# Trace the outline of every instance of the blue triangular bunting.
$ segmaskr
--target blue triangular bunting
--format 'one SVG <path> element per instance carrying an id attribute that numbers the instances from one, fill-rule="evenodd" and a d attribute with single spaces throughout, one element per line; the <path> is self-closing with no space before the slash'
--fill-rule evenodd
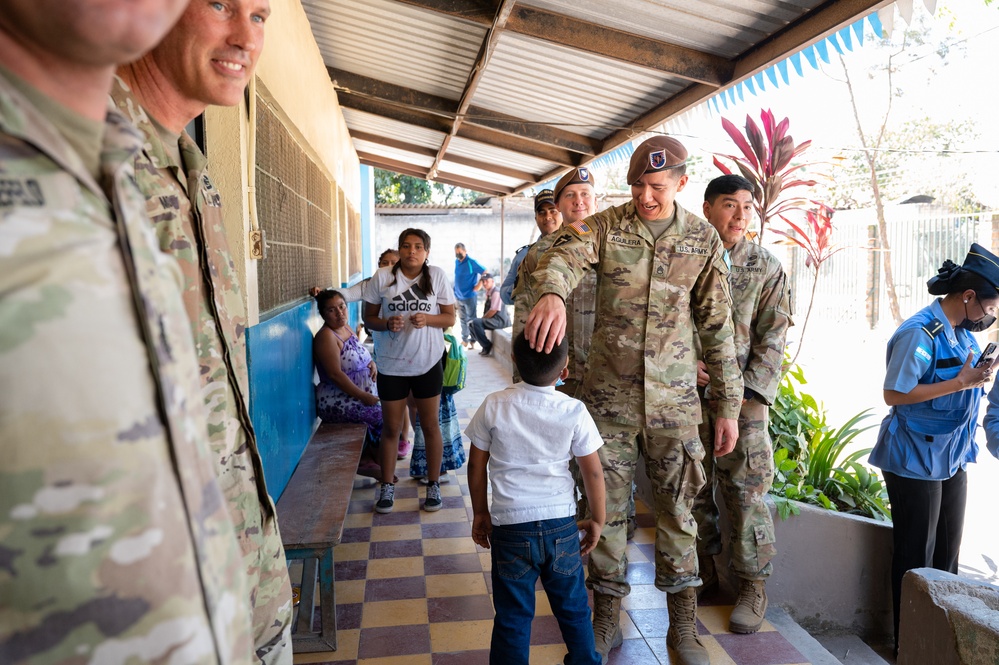
<path id="1" fill-rule="evenodd" d="M 815 45 L 815 49 L 821 59 L 826 63 L 830 63 L 829 55 L 828 51 L 827 42 L 824 40 L 819 42 Z"/>
<path id="2" fill-rule="evenodd" d="M 818 69 L 818 65 L 814 46 L 805 48 L 802 52 L 806 59 L 813 69 Z"/>
<path id="3" fill-rule="evenodd" d="M 803 72 L 801 62 L 801 52 L 796 52 L 788 59 L 791 63 L 795 70 L 799 76 L 803 76 Z"/>
<path id="4" fill-rule="evenodd" d="M 789 84 L 788 60 L 784 60 L 778 63 L 777 63 L 776 67 L 780 74 L 782 79 L 785 84 Z"/>

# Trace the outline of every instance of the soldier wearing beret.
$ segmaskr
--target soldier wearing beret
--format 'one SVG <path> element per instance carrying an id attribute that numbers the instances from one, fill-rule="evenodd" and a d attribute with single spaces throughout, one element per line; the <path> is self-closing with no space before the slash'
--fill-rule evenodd
<path id="1" fill-rule="evenodd" d="M 121 68 L 111 94 L 115 103 L 145 135 L 144 149 L 135 157 L 136 179 L 146 201 L 146 208 L 161 250 L 174 256 L 184 277 L 184 301 L 198 355 L 203 396 L 208 407 L 209 443 L 251 585 L 247 601 L 251 605 L 256 656 L 261 663 L 291 663 L 291 587 L 274 507 L 265 485 L 262 463 L 249 414 L 245 339 L 246 313 L 243 295 L 223 227 L 221 197 L 208 172 L 208 160 L 184 128 L 210 104 L 233 106 L 241 101 L 263 47 L 265 22 L 270 12 L 268 0 L 235 0 L 223 5 L 205 0 L 192 0 L 178 23 L 158 45 L 137 61 Z"/>
<path id="2" fill-rule="evenodd" d="M 136 181 L 135 159 L 145 140 L 107 100 L 116 64 L 135 60 L 161 39 L 184 9 L 185 2 L 161 0 L 21 0 L 4 3 L 0 16 L 0 335 L 0 489 L 0 663 L 151 662 L 253 664 L 250 587 L 208 447 L 208 429 L 196 353 L 184 307 L 175 261 L 158 250 Z"/>
<path id="3" fill-rule="evenodd" d="M 626 546 L 627 508 L 639 454 L 643 456 L 655 493 L 656 530 L 656 587 L 666 592 L 670 623 L 667 644 L 685 665 L 710 663 L 696 629 L 696 588 L 699 584 L 695 544 L 697 530 L 690 503 L 704 485 L 703 450 L 697 429 L 702 417 L 696 383 L 695 333 L 701 345 L 718 411 L 715 423 L 715 456 L 727 454 L 736 444 L 743 386 L 736 360 L 724 248 L 713 226 L 675 204 L 675 196 L 686 184 L 686 148 L 672 137 L 654 137 L 641 144 L 633 154 L 628 175 L 633 200 L 563 227 L 533 273 L 529 285 L 537 299 L 524 330 L 534 348 L 549 351 L 565 333 L 566 319 L 565 299 L 588 271 L 596 274 L 596 323 L 579 397 L 587 404 L 605 441 L 601 454 L 607 490 L 607 524 L 597 548 L 590 555 L 588 584 L 594 591 L 594 632 L 598 650 L 604 656 L 622 641 L 620 618 L 621 599 L 628 594 Z"/>
<path id="4" fill-rule="evenodd" d="M 774 472 L 772 447 L 768 432 L 769 410 L 780 384 L 786 334 L 791 322 L 788 283 L 779 259 L 765 249 L 745 237 L 754 215 L 753 184 L 739 175 L 723 175 L 711 181 L 706 188 L 703 214 L 718 232 L 726 251 L 733 304 L 733 322 L 737 357 L 744 384 L 743 402 L 739 416 L 739 438 L 733 453 L 705 462 L 707 483 L 693 504 L 699 530 L 698 553 L 700 575 L 706 588 L 718 584 L 713 557 L 723 549 L 718 523 L 719 507 L 715 504 L 714 487 L 719 486 L 731 531 L 731 565 L 740 580 L 739 595 L 730 618 L 730 632 L 753 633 L 761 627 L 767 607 L 766 580 L 772 572 L 771 561 L 776 552 L 773 520 L 764 499 L 772 484 Z M 700 427 L 702 444 L 710 448 L 713 441 L 713 420 L 716 404 L 708 393 L 701 405 L 708 415 Z M 710 379 L 703 361 L 698 361 L 698 386 L 706 387 Z"/>

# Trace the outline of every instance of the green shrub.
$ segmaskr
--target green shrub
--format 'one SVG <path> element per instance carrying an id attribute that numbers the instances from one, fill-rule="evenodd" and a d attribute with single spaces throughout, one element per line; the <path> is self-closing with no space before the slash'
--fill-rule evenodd
<path id="1" fill-rule="evenodd" d="M 870 449 L 858 450 L 840 460 L 847 446 L 861 433 L 875 426 L 857 427 L 861 422 L 872 415 L 868 409 L 856 415 L 840 428 L 833 428 L 827 422 L 826 411 L 812 396 L 799 390 L 807 382 L 800 366 L 794 366 L 784 377 L 770 413 L 769 430 L 774 449 L 775 478 L 771 491 L 781 518 L 801 512 L 794 502 L 804 502 L 832 510 L 841 510 L 885 521 L 890 521 L 887 492 L 881 478 L 858 461 L 869 453 Z"/>

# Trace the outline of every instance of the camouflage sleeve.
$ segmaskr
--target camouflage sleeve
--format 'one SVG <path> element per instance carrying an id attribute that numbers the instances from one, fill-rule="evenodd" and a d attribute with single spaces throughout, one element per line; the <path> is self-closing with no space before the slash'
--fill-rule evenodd
<path id="1" fill-rule="evenodd" d="M 740 413 L 743 394 L 743 383 L 736 356 L 734 342 L 734 331 L 731 315 L 732 301 L 727 277 L 728 269 L 723 260 L 720 242 L 713 247 L 712 258 L 696 281 L 691 296 L 691 305 L 694 321 L 702 352 L 702 357 L 707 367 L 710 378 L 710 393 L 717 398 L 717 417 L 736 419 Z"/>
<path id="2" fill-rule="evenodd" d="M 793 323 L 790 316 L 789 289 L 786 276 L 779 262 L 774 260 L 761 292 L 752 324 L 752 341 L 748 362 L 743 374 L 744 385 L 761 396 L 768 405 L 772 404 L 779 386 L 787 331 Z"/>
<path id="3" fill-rule="evenodd" d="M 598 263 L 604 227 L 603 216 L 599 213 L 579 222 L 562 226 L 551 246 L 541 258 L 536 269 L 532 272 L 529 286 L 536 296 L 535 300 L 546 294 L 553 293 L 566 300 L 586 272 Z"/>

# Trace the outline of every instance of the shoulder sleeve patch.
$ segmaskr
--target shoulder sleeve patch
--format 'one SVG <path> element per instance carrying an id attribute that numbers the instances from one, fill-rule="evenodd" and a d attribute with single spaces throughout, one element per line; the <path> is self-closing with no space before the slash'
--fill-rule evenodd
<path id="1" fill-rule="evenodd" d="M 591 232 L 591 228 L 585 223 L 585 220 L 580 220 L 567 225 L 571 228 L 578 234 L 581 235 L 589 234 Z"/>
<path id="2" fill-rule="evenodd" d="M 916 359 L 924 361 L 929 364 L 932 360 L 932 355 L 928 349 L 921 344 L 917 346 L 913 354 Z"/>

